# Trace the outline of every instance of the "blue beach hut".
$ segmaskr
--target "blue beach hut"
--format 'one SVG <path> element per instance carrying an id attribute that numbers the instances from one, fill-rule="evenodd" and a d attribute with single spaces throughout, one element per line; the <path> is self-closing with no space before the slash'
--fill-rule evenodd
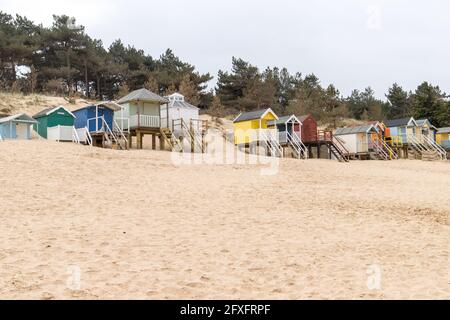
<path id="1" fill-rule="evenodd" d="M 0 118 L 0 140 L 9 139 L 20 139 L 24 140 L 31 139 L 32 126 L 38 122 L 31 117 L 23 113 L 22 114 L 18 114 L 2 118 Z"/>

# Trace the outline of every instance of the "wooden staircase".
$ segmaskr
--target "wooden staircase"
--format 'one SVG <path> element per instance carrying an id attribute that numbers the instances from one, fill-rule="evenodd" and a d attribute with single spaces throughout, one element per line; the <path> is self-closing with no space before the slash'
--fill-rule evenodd
<path id="1" fill-rule="evenodd" d="M 306 147 L 295 133 L 292 134 L 287 131 L 286 134 L 286 139 L 288 143 L 288 144 L 292 149 L 295 155 L 298 159 L 307 159 L 308 157 L 308 151 Z"/>
<path id="2" fill-rule="evenodd" d="M 332 138 L 327 140 L 327 145 L 330 151 L 335 157 L 339 162 L 348 162 L 350 161 L 349 152 L 339 137 L 333 136 L 331 137 Z"/>
<path id="3" fill-rule="evenodd" d="M 169 146 L 171 150 L 171 151 L 178 152 L 183 152 L 183 147 L 181 142 L 172 132 L 169 128 L 160 128 L 160 133 L 163 138 Z"/>
<path id="4" fill-rule="evenodd" d="M 172 128 L 171 132 L 172 136 L 179 135 L 177 136 L 184 138 L 180 145 L 183 150 L 183 143 L 185 140 L 190 142 L 190 148 L 191 152 L 198 153 L 206 153 L 205 135 L 208 129 L 208 122 L 203 120 L 191 119 L 189 124 L 184 121 L 181 117 L 180 119 L 172 119 Z"/>
<path id="5" fill-rule="evenodd" d="M 384 147 L 379 140 L 373 140 L 375 141 L 371 141 L 371 145 L 373 152 L 370 153 L 370 157 L 373 159 L 380 160 L 390 160 L 391 158 L 387 151 L 386 151 Z"/>
<path id="6" fill-rule="evenodd" d="M 330 151 L 339 162 L 349 162 L 350 160 L 348 155 L 345 151 L 340 148 L 332 141 L 328 141 L 326 144 Z"/>

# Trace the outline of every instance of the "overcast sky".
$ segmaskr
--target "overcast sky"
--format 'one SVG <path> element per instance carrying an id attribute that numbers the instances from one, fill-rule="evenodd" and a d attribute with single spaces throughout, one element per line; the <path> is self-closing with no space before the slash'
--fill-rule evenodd
<path id="1" fill-rule="evenodd" d="M 59 0 L 0 0 L 0 10 L 13 14 L 18 13 L 47 26 L 52 23 L 52 14 L 65 14 L 76 17 L 78 24 L 84 25 L 88 34 L 103 41 L 107 47 L 119 37 L 123 42 L 145 50 L 150 55 L 157 57 L 169 47 L 184 60 L 195 65 L 200 72 L 210 72 L 215 78 L 219 69 L 230 70 L 232 56 L 240 57 L 263 69 L 267 66 L 287 67 L 290 72 L 314 73 L 321 79 L 323 86 L 333 82 L 345 96 L 355 88 L 362 89 L 370 84 L 378 97 L 382 97 L 392 83 L 397 82 L 407 89 L 415 89 L 421 81 L 431 81 L 450 94 L 450 1 L 440 0 L 317 0 L 313 1 L 287 0 L 246 0 L 158 0 L 139 1 L 133 0 L 90 0 L 63 1 Z"/>

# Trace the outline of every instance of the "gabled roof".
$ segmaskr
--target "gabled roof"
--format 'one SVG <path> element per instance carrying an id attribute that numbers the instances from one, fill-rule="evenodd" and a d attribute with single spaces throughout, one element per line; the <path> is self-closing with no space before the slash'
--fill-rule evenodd
<path id="1" fill-rule="evenodd" d="M 267 108 L 269 109 L 266 109 L 254 111 L 249 112 L 241 113 L 235 118 L 233 122 L 235 123 L 240 122 L 252 120 L 259 119 L 263 118 L 265 115 L 269 113 L 269 112 L 273 114 L 276 119 L 278 119 L 277 115 L 273 112 L 271 108 Z"/>
<path id="2" fill-rule="evenodd" d="M 63 106 L 56 106 L 58 107 L 53 107 L 47 108 L 37 113 L 33 116 L 34 119 L 50 115 L 52 113 L 57 111 L 58 110 L 63 109 L 73 117 L 75 118 L 75 115 Z"/>
<path id="3" fill-rule="evenodd" d="M 4 123 L 12 121 L 22 122 L 31 123 L 37 123 L 37 121 L 31 117 L 24 113 L 20 113 L 22 114 L 18 114 L 6 117 L 0 119 L 0 123 Z"/>
<path id="4" fill-rule="evenodd" d="M 175 99 L 179 98 L 177 99 L 182 99 L 184 102 L 184 98 L 186 98 L 181 94 L 177 92 L 176 92 L 172 94 L 164 97 L 165 98 L 169 99 L 170 100 Z"/>
<path id="5" fill-rule="evenodd" d="M 371 124 L 367 125 L 366 125 L 351 127 L 337 128 L 334 133 L 334 135 L 342 135 L 355 134 L 362 133 L 377 132 L 375 127 Z"/>
<path id="6" fill-rule="evenodd" d="M 73 111 L 74 112 L 76 112 L 85 109 L 93 108 L 97 106 L 100 106 L 105 107 L 113 111 L 120 111 L 123 107 L 116 103 L 117 102 L 109 101 L 104 101 L 96 104 L 92 104 L 81 107 Z"/>
<path id="7" fill-rule="evenodd" d="M 144 88 L 133 91 L 117 101 L 118 104 L 122 104 L 133 101 L 153 102 L 164 103 L 169 103 L 168 99 L 162 97 Z"/>
<path id="8" fill-rule="evenodd" d="M 437 133 L 439 134 L 446 133 L 450 133 L 450 127 L 445 127 L 443 128 L 439 128 Z"/>
<path id="9" fill-rule="evenodd" d="M 199 108 L 184 101 L 170 101 L 169 106 L 169 108 L 179 108 L 192 109 L 199 110 Z"/>
<path id="10" fill-rule="evenodd" d="M 409 126 L 412 121 L 413 125 L 417 126 L 417 122 L 411 117 L 407 117 L 409 118 L 405 118 L 390 120 L 388 120 L 384 122 L 387 128 L 395 127 L 398 127 Z"/>
<path id="11" fill-rule="evenodd" d="M 282 124 L 286 124 L 289 122 L 300 123 L 299 119 L 294 115 L 290 115 L 286 116 L 283 116 L 279 118 L 276 120 L 272 120 L 268 121 L 268 125 L 275 125 Z"/>
<path id="12" fill-rule="evenodd" d="M 421 127 L 425 126 L 425 124 L 428 124 L 430 128 L 437 130 L 438 129 L 434 126 L 432 124 L 429 120 L 430 119 L 418 119 L 420 120 L 416 120 L 416 123 Z"/>

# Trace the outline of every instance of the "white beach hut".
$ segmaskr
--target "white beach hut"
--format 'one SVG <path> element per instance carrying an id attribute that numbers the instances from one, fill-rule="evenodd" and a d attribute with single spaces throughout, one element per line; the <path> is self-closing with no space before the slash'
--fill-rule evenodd
<path id="1" fill-rule="evenodd" d="M 173 120 L 177 120 L 182 119 L 186 124 L 190 124 L 192 120 L 196 121 L 199 120 L 199 108 L 185 101 L 185 97 L 179 93 L 175 93 L 165 97 L 170 102 L 161 108 L 163 108 L 162 114 L 166 114 L 165 112 L 165 108 L 169 109 L 168 113 L 169 117 L 169 127 L 173 128 L 172 127 Z"/>

